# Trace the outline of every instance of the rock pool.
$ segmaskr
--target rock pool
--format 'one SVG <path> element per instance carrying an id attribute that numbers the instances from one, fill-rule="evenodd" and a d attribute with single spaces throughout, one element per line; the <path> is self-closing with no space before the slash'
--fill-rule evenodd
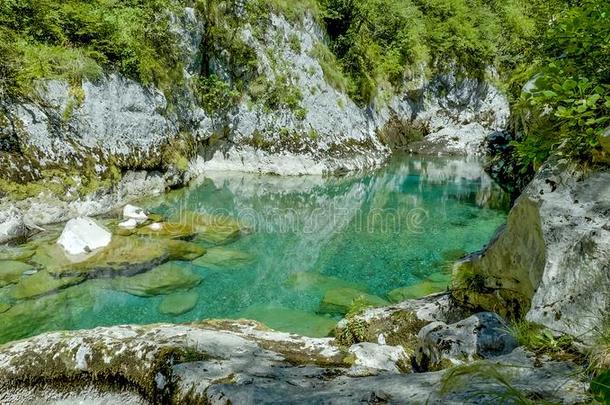
<path id="1" fill-rule="evenodd" d="M 383 168 L 365 173 L 340 177 L 284 177 L 235 173 L 210 173 L 188 188 L 137 204 L 167 220 L 171 235 L 158 235 L 145 228 L 126 233 L 115 228 L 120 215 L 97 219 L 115 233 L 111 247 L 87 260 L 67 260 L 55 243 L 62 226 L 51 229 L 20 247 L 0 247 L 0 343 L 52 330 L 91 328 L 108 325 L 188 322 L 211 318 L 245 318 L 258 320 L 275 329 L 313 336 L 326 336 L 341 317 L 360 308 L 417 297 L 445 289 L 450 280 L 450 264 L 465 253 L 480 249 L 505 220 L 509 202 L 507 196 L 485 175 L 478 162 L 446 158 L 396 157 Z"/>

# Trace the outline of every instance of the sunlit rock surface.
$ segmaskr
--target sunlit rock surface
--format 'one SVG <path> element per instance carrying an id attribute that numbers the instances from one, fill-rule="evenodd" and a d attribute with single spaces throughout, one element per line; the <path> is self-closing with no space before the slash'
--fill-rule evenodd
<path id="1" fill-rule="evenodd" d="M 578 367 L 566 362 L 545 361 L 534 367 L 535 357 L 520 349 L 489 362 L 480 361 L 457 373 L 449 371 L 403 374 L 405 353 L 400 348 L 371 343 L 354 345 L 349 349 L 336 346 L 332 339 L 305 338 L 267 330 L 254 322 L 219 321 L 192 325 L 125 326 L 76 332 L 52 333 L 0 347 L 0 401 L 19 404 L 41 401 L 61 400 L 111 404 L 170 403 L 317 403 L 344 404 L 357 402 L 426 403 L 463 403 L 476 399 L 483 402 L 507 392 L 506 380 L 524 396 L 566 404 L 588 401 L 586 384 L 578 378 Z M 112 381 L 123 381 L 121 389 L 111 385 Z M 103 375 L 105 379 L 96 379 L 95 375 Z"/>
<path id="2" fill-rule="evenodd" d="M 529 320 L 586 340 L 592 338 L 603 326 L 610 308 L 610 280 L 608 271 L 610 264 L 610 226 L 608 220 L 610 209 L 610 172 L 594 170 L 583 172 L 563 161 L 552 159 L 542 168 L 517 201 L 508 218 L 508 224 L 486 250 L 457 265 L 455 276 L 456 298 L 463 303 L 491 310 L 495 308 L 525 314 Z"/>

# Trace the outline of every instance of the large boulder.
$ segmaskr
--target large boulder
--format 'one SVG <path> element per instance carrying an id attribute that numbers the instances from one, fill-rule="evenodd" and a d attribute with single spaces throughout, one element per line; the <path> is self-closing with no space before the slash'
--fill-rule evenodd
<path id="1" fill-rule="evenodd" d="M 161 302 L 158 309 L 161 314 L 177 316 L 191 311 L 196 305 L 200 295 L 195 291 L 189 291 L 187 292 L 181 292 L 172 294 L 165 297 Z"/>
<path id="2" fill-rule="evenodd" d="M 414 359 L 414 365 L 420 371 L 426 371 L 454 364 L 460 364 L 480 358 L 489 358 L 507 354 L 513 351 L 518 345 L 516 339 L 510 334 L 508 325 L 495 313 L 485 312 L 477 314 L 453 324 L 448 325 L 443 322 L 433 322 L 422 328 L 418 334 L 420 341 Z"/>
<path id="3" fill-rule="evenodd" d="M 610 305 L 610 172 L 602 169 L 584 171 L 575 165 L 555 158 L 543 166 L 515 204 L 509 215 L 508 223 L 484 251 L 470 257 L 455 267 L 453 296 L 461 303 L 475 308 L 493 311 L 505 309 L 510 315 L 527 315 L 527 319 L 557 331 L 588 339 L 603 327 Z"/>
<path id="4" fill-rule="evenodd" d="M 62 233 L 57 242 L 68 254 L 73 255 L 87 254 L 97 249 L 105 247 L 109 245 L 112 239 L 112 234 L 107 230 L 102 227 L 90 218 L 84 217 L 80 217 L 68 221 Z"/>

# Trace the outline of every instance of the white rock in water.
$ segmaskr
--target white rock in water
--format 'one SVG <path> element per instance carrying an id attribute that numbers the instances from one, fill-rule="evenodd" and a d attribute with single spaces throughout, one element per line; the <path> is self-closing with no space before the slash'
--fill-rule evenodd
<path id="1" fill-rule="evenodd" d="M 133 229 L 137 227 L 138 223 L 138 221 L 132 218 L 125 221 L 118 224 L 118 225 L 120 228 L 129 229 Z"/>
<path id="2" fill-rule="evenodd" d="M 154 231 L 158 231 L 162 229 L 163 227 L 164 226 L 160 223 L 154 223 L 150 225 L 149 228 Z"/>
<path id="3" fill-rule="evenodd" d="M 123 218 L 126 219 L 132 219 L 138 222 L 138 223 L 142 223 L 148 219 L 148 217 L 145 212 L 142 208 L 130 205 L 126 205 L 123 210 Z"/>
<path id="4" fill-rule="evenodd" d="M 71 220 L 67 223 L 57 243 L 62 246 L 67 253 L 71 255 L 77 255 L 89 252 L 93 250 L 107 246 L 111 242 L 112 236 L 110 232 L 100 226 L 90 218 L 84 217 L 81 217 Z"/>

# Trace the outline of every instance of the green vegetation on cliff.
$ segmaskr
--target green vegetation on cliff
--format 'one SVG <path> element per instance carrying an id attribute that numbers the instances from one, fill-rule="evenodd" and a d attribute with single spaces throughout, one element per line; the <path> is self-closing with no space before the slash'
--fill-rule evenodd
<path id="1" fill-rule="evenodd" d="M 569 1 L 565 0 L 315 0 L 299 1 L 277 0 L 124 0 L 5 0 L 0 6 L 0 97 L 28 96 L 36 79 L 53 78 L 66 80 L 77 88 L 81 80 L 98 78 L 106 71 L 116 71 L 145 84 L 152 84 L 167 92 L 184 81 L 182 55 L 177 32 L 171 29 L 172 21 L 183 6 L 194 6 L 204 21 L 200 76 L 192 82 L 201 105 L 212 115 L 228 110 L 245 94 L 268 110 L 287 108 L 303 118 L 307 113 L 300 105 L 301 94 L 279 59 L 269 56 L 277 77 L 262 77 L 259 71 L 257 53 L 240 32 L 246 26 L 254 37 L 263 42 L 273 14 L 281 15 L 298 27 L 307 15 L 326 28 L 327 44 L 317 44 L 312 55 L 319 60 L 328 81 L 361 105 L 367 105 L 380 96 L 400 90 L 405 82 L 423 73 L 430 75 L 450 71 L 466 76 L 483 77 L 491 66 L 500 73 L 494 80 L 509 93 L 514 111 L 513 129 L 519 136 L 514 145 L 514 154 L 524 171 L 535 169 L 552 153 L 558 152 L 583 161 L 610 162 L 610 47 L 610 3 L 600 0 Z M 291 49 L 301 49 L 298 36 L 287 38 Z M 72 109 L 66 109 L 65 115 L 68 119 Z"/>
<path id="2" fill-rule="evenodd" d="M 27 94 L 34 80 L 42 78 L 58 78 L 77 84 L 84 78 L 93 79 L 99 77 L 105 69 L 118 71 L 145 84 L 153 84 L 163 89 L 182 79 L 182 70 L 177 39 L 170 29 L 170 13 L 178 4 L 171 0 L 86 0 L 5 0 L 0 3 L 0 90 L 0 94 L 15 95 Z"/>
<path id="3" fill-rule="evenodd" d="M 496 1 L 440 0 L 320 0 L 330 41 L 330 47 L 340 60 L 342 67 L 350 79 L 349 91 L 354 99 L 367 104 L 384 84 L 398 88 L 405 79 L 427 67 L 437 72 L 457 69 L 469 76 L 482 76 L 488 66 L 494 66 L 501 70 L 508 70 L 527 57 L 533 44 L 543 35 L 546 25 L 557 6 L 558 1 L 524 0 Z"/>
<path id="4" fill-rule="evenodd" d="M 514 106 L 515 130 L 523 135 L 521 141 L 515 143 L 517 156 L 523 169 L 536 168 L 553 152 L 585 162 L 595 161 L 610 163 L 610 143 L 603 148 L 603 138 L 610 137 L 610 3 L 604 0 L 583 0 L 578 6 L 565 9 L 551 21 L 534 63 L 519 76 L 515 76 L 517 83 L 532 79 L 524 92 L 519 91 Z"/>

